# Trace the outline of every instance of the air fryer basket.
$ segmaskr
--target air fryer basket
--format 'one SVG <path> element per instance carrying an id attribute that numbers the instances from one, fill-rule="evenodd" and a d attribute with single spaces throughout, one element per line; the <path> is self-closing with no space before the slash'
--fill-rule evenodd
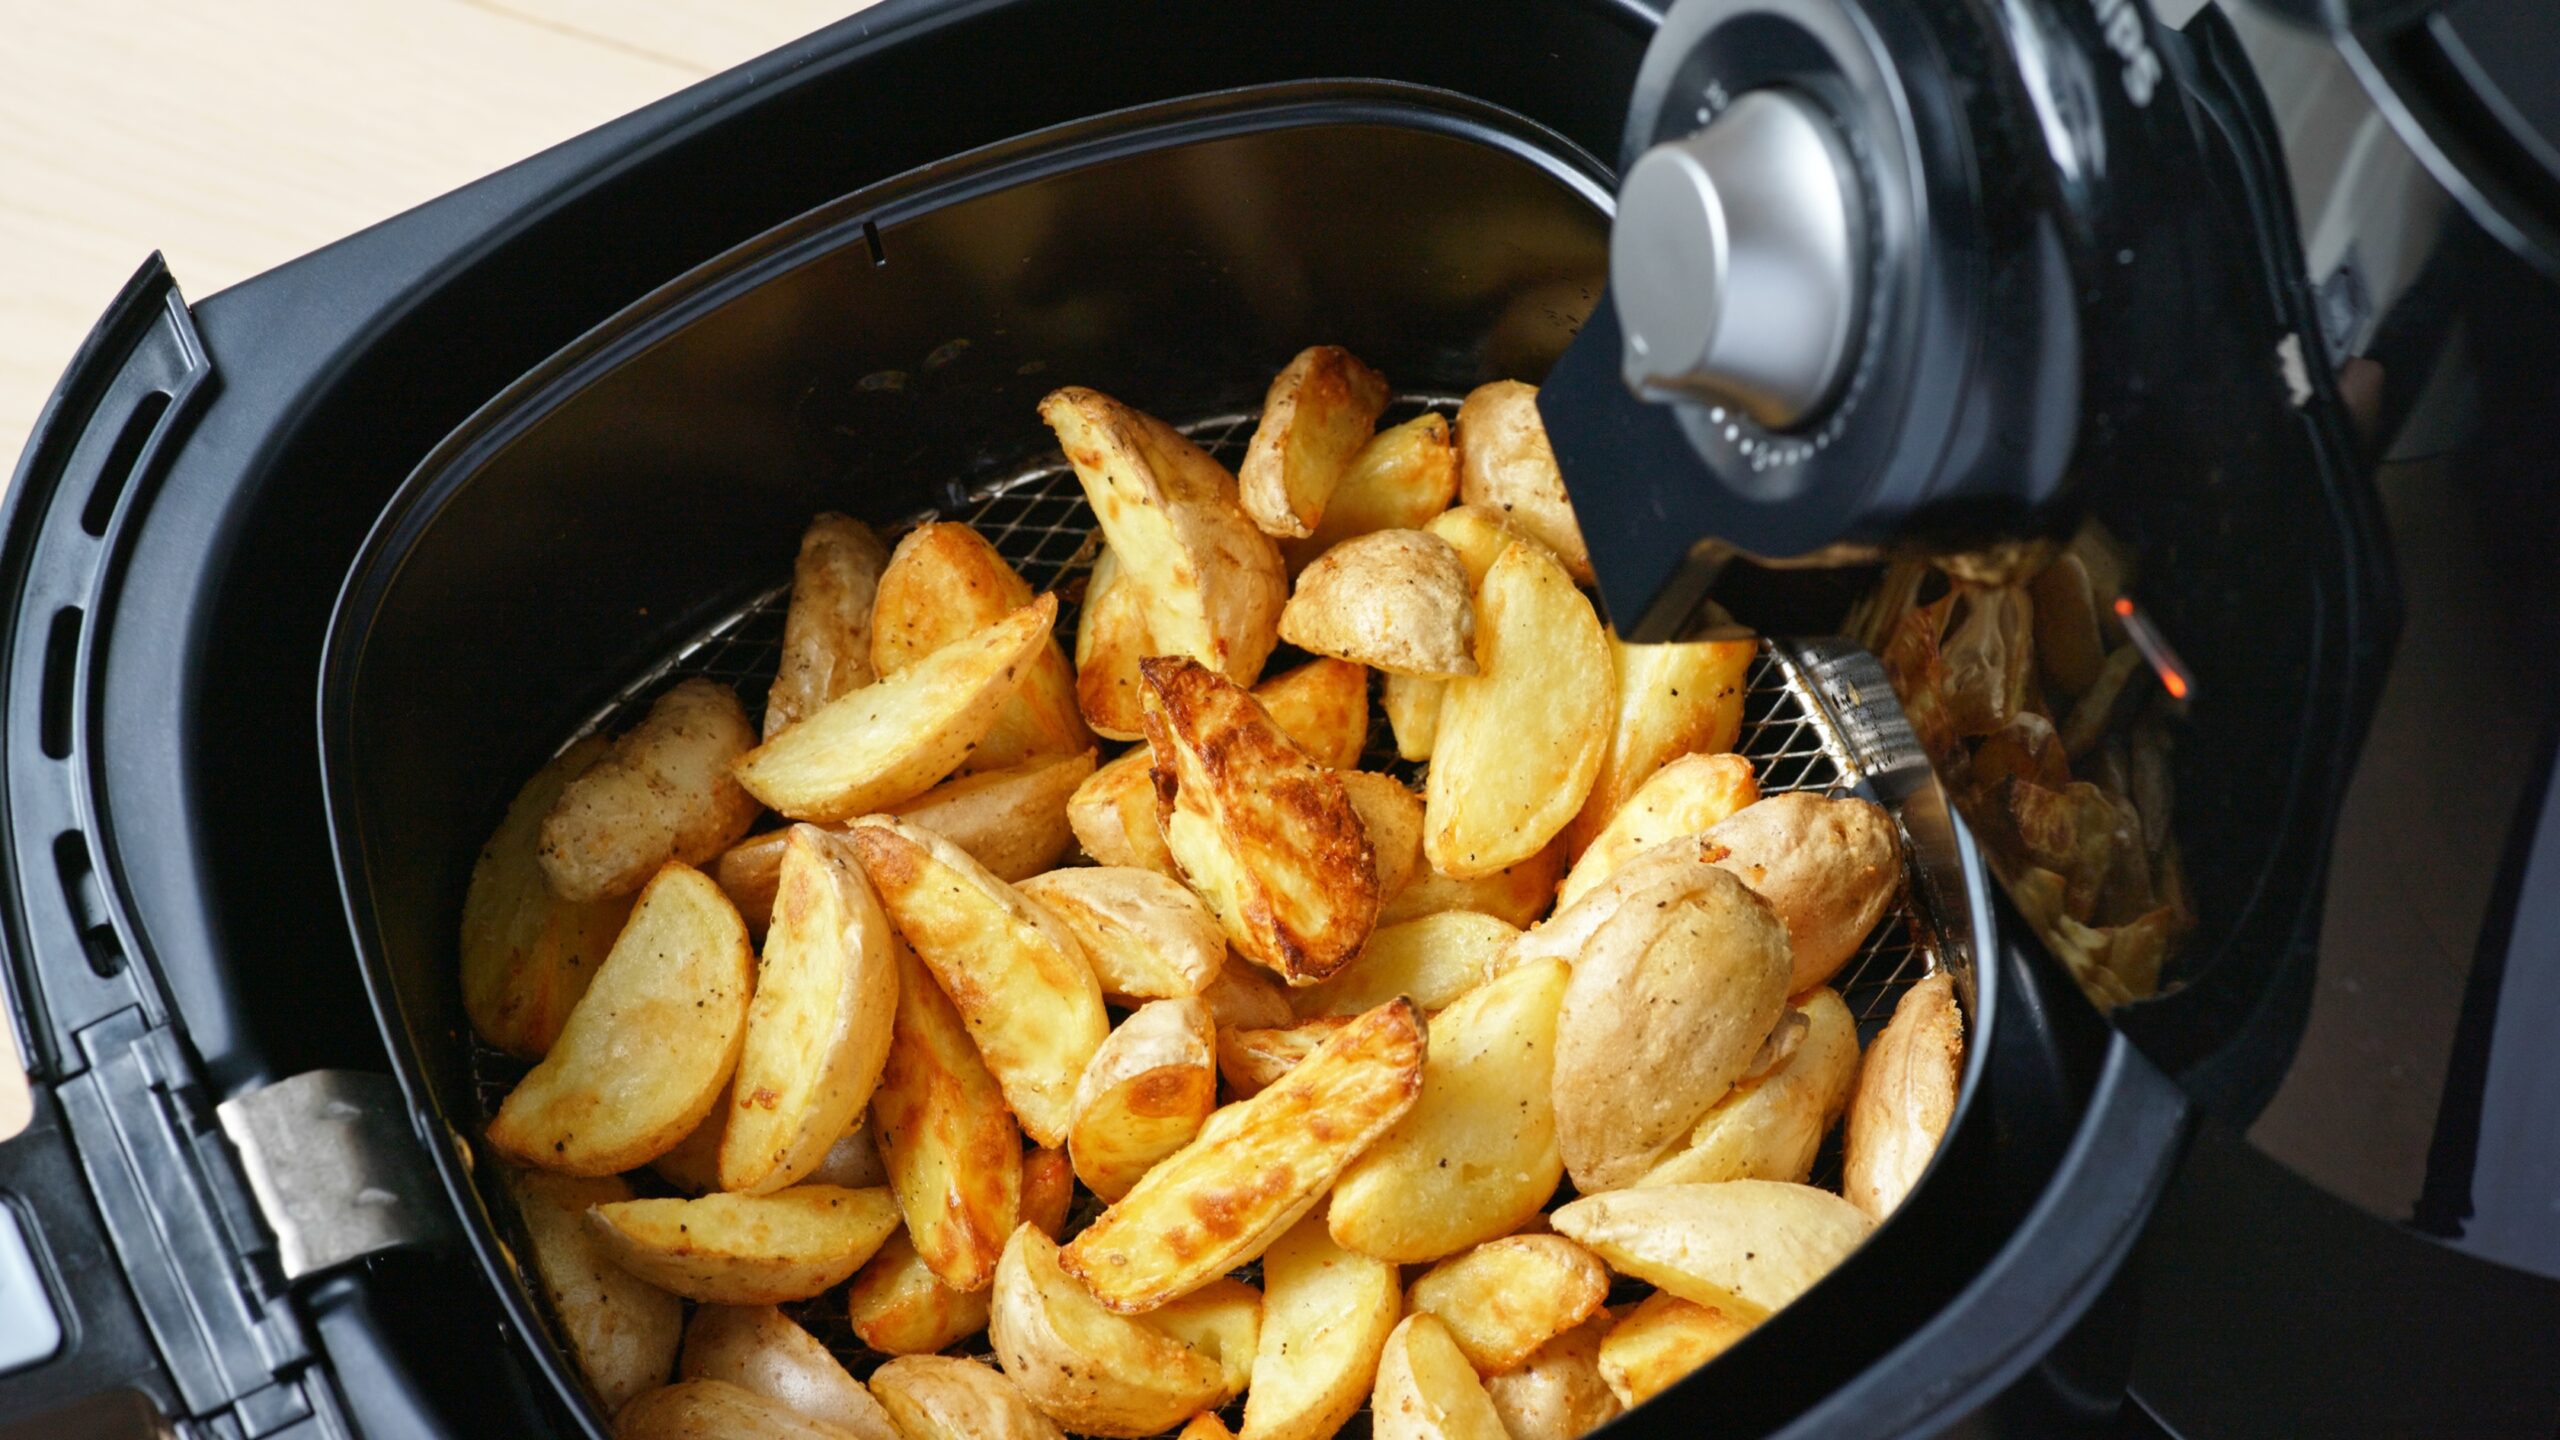
<path id="1" fill-rule="evenodd" d="M 334 621 L 323 693 L 324 762 L 350 915 L 391 1052 L 479 1259 L 525 1334 L 546 1336 L 547 1322 L 503 1241 L 512 1220 L 475 1137 L 513 1069 L 469 1040 L 452 959 L 470 858 L 519 781 L 573 735 L 626 718 L 675 677 L 706 673 L 734 682 L 752 711 L 768 681 L 789 554 L 810 513 L 840 508 L 886 526 L 932 513 L 972 520 L 1039 586 L 1074 597 L 1091 556 L 1090 517 L 1032 407 L 1055 384 L 1090 384 L 1178 422 L 1234 457 L 1271 373 L 1302 343 L 1345 343 L 1418 398 L 1447 400 L 1489 377 L 1542 374 L 1600 291 L 1607 188 L 1590 158 L 1513 117 L 1435 91 L 1346 83 L 1241 92 L 1103 118 L 939 165 L 826 208 L 672 283 L 495 399 L 424 462 L 368 541 Z M 1910 746 L 1880 676 L 1836 651 L 1770 646 L 1754 668 L 1744 743 L 1772 789 L 1861 786 L 1889 800 L 1934 870 L 1839 983 L 1871 1035 L 1909 980 L 1944 961 L 1966 982 L 1975 1033 L 1963 1111 L 1928 1185 L 1839 1273 L 1736 1350 L 1788 1355 L 1760 1389 L 1778 1411 L 1834 1387 L 1893 1337 L 1801 1344 L 1805 1335 L 1894 1328 L 1943 1300 L 2002 1238 L 1986 1207 L 1993 971 L 1981 871 Z M 577 1423 L 601 1429 L 556 1345 L 529 1347 Z"/>

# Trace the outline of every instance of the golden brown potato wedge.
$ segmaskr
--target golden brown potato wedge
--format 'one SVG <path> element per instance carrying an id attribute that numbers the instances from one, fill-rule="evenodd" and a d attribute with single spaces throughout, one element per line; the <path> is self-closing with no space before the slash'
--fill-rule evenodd
<path id="1" fill-rule="evenodd" d="M 1077 627 L 1074 651 L 1075 682 L 1080 711 L 1094 732 L 1115 740 L 1137 739 L 1141 734 L 1137 662 L 1155 650 L 1146 619 L 1147 596 L 1136 584 L 1128 582 L 1117 555 L 1106 546 L 1099 552 L 1089 575 Z"/>
<path id="2" fill-rule="evenodd" d="M 1689 1134 L 1699 1117 L 1731 1091 L 1786 1010 L 1789 955 L 1786 933 L 1768 904 L 1726 872 L 1702 865 L 1689 871 L 1691 884 L 1651 905 L 1629 905 L 1600 927 L 1574 966 L 1557 1025 L 1553 1089 L 1558 1143 L 1577 1188 L 1588 1194 L 1632 1184 Z"/>
<path id="3" fill-rule="evenodd" d="M 1023 1129 L 1040 1145 L 1055 1145 L 1065 1138 L 1077 1081 L 1109 1030 L 1099 987 L 1072 930 L 944 839 L 917 826 L 875 815 L 857 824 L 847 837 L 900 932 L 950 996 Z"/>
<path id="4" fill-rule="evenodd" d="M 1181 883 L 1154 871 L 1133 867 L 1099 865 L 1054 871 L 1019 882 L 1020 893 L 1043 906 L 1077 936 L 1107 1003 L 1132 1008 L 1147 1001 L 1196 996 L 1216 980 L 1226 960 L 1226 938 L 1214 915 Z"/>
<path id="5" fill-rule="evenodd" d="M 781 1189 L 808 1176 L 862 1115 L 885 1062 L 896 1004 L 898 940 L 844 838 L 804 825 L 792 827 L 780 873 L 778 897 L 730 1090 L 732 1108 L 724 1128 L 719 1166 L 721 1189 L 759 1194 Z"/>
<path id="6" fill-rule="evenodd" d="M 1457 458 L 1447 419 L 1434 411 L 1373 434 L 1362 446 L 1334 491 L 1312 536 L 1282 542 L 1282 551 L 1293 574 L 1341 541 L 1379 530 L 1419 528 L 1451 505 L 1458 484 Z"/>
<path id="7" fill-rule="evenodd" d="M 1602 1378 L 1621 1401 L 1629 1407 L 1643 1404 L 1715 1357 L 1747 1334 L 1757 1321 L 1658 1291 L 1616 1322 L 1599 1346 L 1598 1364 Z"/>
<path id="8" fill-rule="evenodd" d="M 1382 904 L 1403 890 L 1426 867 L 1421 852 L 1423 798 L 1391 776 L 1369 771 L 1344 770 L 1337 773 L 1370 841 Z"/>
<path id="9" fill-rule="evenodd" d="M 1153 656 L 1141 665 L 1159 824 L 1184 878 L 1217 915 L 1235 949 L 1299 985 L 1321 980 L 1348 962 L 1366 940 L 1378 911 L 1378 882 L 1372 845 L 1338 775 L 1307 758 L 1252 697 L 1195 661 Z"/>
<path id="10" fill-rule="evenodd" d="M 1313 1212 L 1274 1241 L 1263 1257 L 1264 1297 L 1261 1331 L 1243 1418 L 1244 1440 L 1327 1440 L 1355 1413 L 1372 1388 L 1381 1351 L 1402 1313 L 1396 1266 L 1342 1249 L 1331 1240 L 1323 1214 Z"/>
<path id="11" fill-rule="evenodd" d="M 1481 1375 L 1495 1375 L 1519 1367 L 1549 1341 L 1577 1327 L 1600 1309 L 1611 1285 L 1608 1270 L 1598 1257 L 1569 1239 L 1551 1234 L 1497 1238 L 1439 1262 L 1411 1285 L 1405 1301 L 1408 1312 L 1436 1314 L 1448 1328 L 1453 1339 Z"/>
<path id="12" fill-rule="evenodd" d="M 736 778 L 758 799 L 795 820 L 844 821 L 920 796 L 957 767 L 985 737 L 1019 687 L 1021 677 L 1046 648 L 1056 611 L 1056 597 L 1045 594 L 1008 617 L 933 652 L 897 674 L 842 696 L 735 761 Z"/>
<path id="13" fill-rule="evenodd" d="M 1142 743 L 1096 769 L 1075 791 L 1068 804 L 1068 821 L 1085 854 L 1101 866 L 1144 869 L 1170 877 L 1178 874 L 1157 820 L 1151 749 Z"/>
<path id="14" fill-rule="evenodd" d="M 842 1440 L 859 1433 L 797 1412 L 785 1404 L 721 1379 L 692 1379 L 651 1391 L 630 1403 L 614 1420 L 615 1440 L 704 1440 L 707 1436 L 729 1440 Z"/>
<path id="15" fill-rule="evenodd" d="M 1560 839 L 1524 860 L 1486 875 L 1463 878 L 1448 876 L 1428 864 L 1402 892 L 1381 907 L 1381 926 L 1452 910 L 1467 910 L 1491 915 L 1517 927 L 1527 928 L 1549 912 L 1567 859 Z"/>
<path id="16" fill-rule="evenodd" d="M 1305 568 L 1279 621 L 1281 638 L 1310 652 L 1345 659 L 1392 673 L 1438 678 L 1475 675 L 1473 590 L 1455 551 L 1438 537 L 1421 530 L 1389 530 L 1348 539 Z"/>
<path id="17" fill-rule="evenodd" d="M 1948 973 L 1928 975 L 1905 992 L 1857 1073 L 1846 1132 L 1842 1193 L 1878 1222 L 1890 1214 L 1921 1178 L 1951 1122 L 1963 1072 L 1963 1020 Z"/>
<path id="18" fill-rule="evenodd" d="M 1785 1306 L 1819 1280 L 1864 1240 L 1873 1224 L 1863 1212 L 1831 1192 L 1783 1182 L 1747 1180 L 1715 1184 L 1654 1187 L 1586 1196 L 1551 1213 L 1557 1232 L 1582 1242 L 1617 1271 L 1740 1319 L 1757 1320 Z"/>
<path id="19" fill-rule="evenodd" d="M 743 834 L 759 812 L 757 804 L 731 775 L 731 764 L 755 745 L 755 732 L 732 690 L 717 682 L 699 678 L 682 682 L 657 699 L 639 725 L 614 742 L 610 753 L 562 786 L 540 829 L 540 865 L 555 894 L 574 903 L 635 891 L 671 859 L 693 866 L 709 863 Z"/>
<path id="20" fill-rule="evenodd" d="M 1770 902 L 1788 929 L 1794 956 L 1789 993 L 1798 993 L 1827 982 L 1861 946 L 1901 888 L 1902 873 L 1898 835 L 1891 817 L 1877 804 L 1857 797 L 1830 798 L 1794 791 L 1748 805 L 1704 832 L 1705 838 L 1729 851 L 1719 864 L 1737 874 Z"/>
<path id="21" fill-rule="evenodd" d="M 1351 1016 L 1325 1016 L 1274 1027 L 1250 1029 L 1220 1029 L 1217 1033 L 1218 1068 L 1233 1100 L 1249 1099 L 1276 1083 L 1350 1023 Z"/>
<path id="22" fill-rule="evenodd" d="M 1222 1369 L 1227 1396 L 1242 1394 L 1250 1382 L 1257 1349 L 1262 1309 L 1262 1295 L 1251 1284 L 1223 1276 L 1144 1315 L 1143 1322 L 1177 1339 L 1197 1353 L 1212 1358 Z"/>
<path id="23" fill-rule="evenodd" d="M 1176 1440 L 1234 1440 L 1234 1432 L 1230 1431 L 1216 1412 L 1202 1412 L 1187 1422 L 1177 1434 Z"/>
<path id="24" fill-rule="evenodd" d="M 1064 1440 L 1058 1428 L 1035 1408 L 1021 1390 L 996 1369 L 976 1361 L 935 1355 L 913 1355 L 895 1358 L 873 1373 L 868 1384 L 906 1440 Z"/>
<path id="25" fill-rule="evenodd" d="M 1456 439 L 1460 461 L 1460 493 L 1465 503 L 1494 511 L 1553 551 L 1577 583 L 1590 584 L 1594 578 L 1587 549 L 1536 407 L 1537 388 L 1517 381 L 1498 381 L 1477 388 L 1466 397 L 1457 416 Z"/>
<path id="26" fill-rule="evenodd" d="M 1514 525 L 1499 511 L 1475 504 L 1464 504 L 1433 517 L 1423 528 L 1451 545 L 1466 570 L 1471 588 L 1480 587 L 1485 576 L 1505 548 L 1515 541 L 1524 541 L 1553 557 L 1554 552 L 1527 531 Z"/>
<path id="27" fill-rule="evenodd" d="M 508 1094 L 486 1136 L 503 1155 L 565 1174 L 604 1175 L 635 1168 L 674 1148 L 708 1116 L 738 1057 L 753 986 L 755 960 L 736 912 L 709 877 L 672 861 L 644 888 L 625 927 L 547 1056 Z M 650 1064 L 635 1067 L 629 1059 L 650 1056 Z"/>
<path id="28" fill-rule="evenodd" d="M 1054 1240 L 1060 1235 L 1074 1200 L 1074 1175 L 1070 1156 L 1062 1149 L 1043 1147 L 1025 1151 L 1022 1162 L 1021 1218 Z"/>
<path id="29" fill-rule="evenodd" d="M 1261 530 L 1272 536 L 1301 537 L 1312 535 L 1354 460 L 1369 440 L 1390 395 L 1385 378 L 1339 346 L 1314 346 L 1299 352 L 1274 380 L 1266 393 L 1264 409 L 1237 473 L 1244 510 Z"/>
<path id="30" fill-rule="evenodd" d="M 934 1276 L 956 1291 L 982 1291 L 990 1284 L 1000 1249 L 1021 1215 L 1021 1132 L 956 1010 L 928 969 L 909 950 L 901 948 L 898 1008 L 887 1065 L 873 1097 L 871 1126 L 912 1244 Z"/>
<path id="31" fill-rule="evenodd" d="M 1075 1093 L 1067 1147 L 1077 1175 L 1104 1202 L 1118 1200 L 1156 1163 L 1188 1144 L 1216 1105 L 1217 1073 L 1212 1019 L 1206 1003 L 1196 998 L 1150 1001 L 1113 1030 L 1084 1071 Z"/>
<path id="32" fill-rule="evenodd" d="M 1451 680 L 1438 723 L 1426 796 L 1425 850 L 1436 870 L 1460 878 L 1481 876 L 1529 858 L 1563 830 L 1589 794 L 1607 744 L 1616 684 L 1607 643 L 1590 604 L 1554 560 L 1531 546 L 1513 542 L 1489 570 L 1476 598 L 1479 676 Z"/>
<path id="33" fill-rule="evenodd" d="M 1487 1393 L 1512 1440 L 1576 1440 L 1622 1413 L 1624 1406 L 1605 1378 L 1599 1364 L 1602 1343 L 1613 1322 L 1604 1311 L 1534 1352 L 1519 1368 L 1486 1379 Z"/>
<path id="34" fill-rule="evenodd" d="M 1390 674 L 1384 678 L 1380 697 L 1400 759 L 1419 762 L 1431 759 L 1435 745 L 1439 718 L 1446 691 L 1446 681 L 1416 676 Z"/>
<path id="35" fill-rule="evenodd" d="M 1635 644 L 1610 636 L 1616 679 L 1616 712 L 1606 754 L 1585 805 L 1568 830 L 1569 843 L 1578 856 L 1654 773 L 1678 757 L 1731 751 L 1739 735 L 1744 688 L 1758 645 L 1750 640 Z"/>
<path id="36" fill-rule="evenodd" d="M 1382 1352 L 1372 1399 L 1371 1431 L 1376 1440 L 1510 1440 L 1477 1374 L 1436 1315 L 1409 1314 L 1396 1326 Z"/>
<path id="37" fill-rule="evenodd" d="M 942 646 L 961 640 L 1032 602 L 1032 589 L 978 532 L 962 522 L 927 522 L 903 536 L 880 580 L 872 623 L 872 659 L 880 676 L 894 675 Z M 1036 757 L 1075 754 L 1089 749 L 1093 738 L 1079 711 L 1075 677 L 1054 634 L 1023 671 L 1019 686 L 985 736 L 962 763 L 963 772 L 1008 769 Z"/>
<path id="38" fill-rule="evenodd" d="M 1570 974 L 1562 961 L 1549 960 L 1522 966 L 1469 992 L 1429 1021 L 1430 1047 L 1421 1096 L 1410 1112 L 1353 1163 L 1336 1185 L 1329 1212 L 1332 1237 L 1348 1249 L 1409 1264 L 1434 1260 L 1510 1232 L 1548 1202 L 1563 1174 L 1551 1081 L 1559 1011 Z"/>
<path id="39" fill-rule="evenodd" d="M 1701 833 L 1758 799 L 1758 786 L 1750 761 L 1735 754 L 1691 754 L 1676 758 L 1661 767 L 1625 800 L 1579 855 L 1557 892 L 1558 907 L 1569 906 L 1620 868 L 1637 853 L 1669 840 Z"/>
<path id="40" fill-rule="evenodd" d="M 1222 1404 L 1238 1391 L 1228 1387 L 1229 1371 L 1214 1354 L 1204 1354 L 1154 1323 L 1155 1316 L 1127 1317 L 1106 1309 L 1059 1267 L 1057 1245 L 1026 1224 L 1012 1236 L 996 1274 L 989 1333 L 1000 1366 L 1035 1405 L 1065 1428 L 1089 1435 L 1139 1437 L 1165 1431 L 1195 1412 Z"/>
<path id="41" fill-rule="evenodd" d="M 530 1245 L 532 1268 L 563 1344 L 608 1414 L 641 1393 L 664 1383 L 676 1356 L 684 1319 L 679 1298 L 625 1271 L 608 1258 L 584 1223 L 588 1208 L 631 1198 L 631 1187 L 620 1177 L 575 1178 L 511 1169 L 506 1176 Z"/>
<path id="42" fill-rule="evenodd" d="M 1230 955 L 1217 975 L 1200 995 L 1209 1007 L 1219 1033 L 1286 1027 L 1296 1022 L 1287 991 L 1262 970 Z"/>
<path id="43" fill-rule="evenodd" d="M 1854 1020 L 1836 992 L 1821 987 L 1793 1004 L 1805 1023 L 1794 1051 L 1771 1073 L 1740 1083 L 1700 1118 L 1682 1147 L 1635 1182 L 1640 1186 L 1750 1179 L 1802 1182 L 1809 1177 L 1822 1140 L 1845 1107 L 1858 1072 L 1858 1045 Z"/>
<path id="44" fill-rule="evenodd" d="M 779 1403 L 801 1416 L 831 1424 L 865 1440 L 900 1440 L 892 1424 L 872 1396 L 813 1335 L 771 1306 L 743 1307 L 708 1305 L 699 1307 L 686 1329 L 678 1371 L 680 1380 L 720 1380 Z"/>
<path id="45" fill-rule="evenodd" d="M 1115 1312 L 1143 1314 L 1258 1255 L 1321 1198 L 1346 1167 L 1411 1108 L 1421 1089 L 1426 1039 L 1420 1015 L 1400 999 L 1379 1007 L 1347 1025 L 1283 1080 L 1258 1096 L 1215 1112 L 1192 1144 L 1160 1164 L 1064 1249 L 1060 1263 Z"/>
<path id="46" fill-rule="evenodd" d="M 1277 549 L 1244 513 L 1235 479 L 1224 466 L 1170 427 L 1087 388 L 1071 387 L 1051 393 L 1039 405 L 1042 417 L 1056 433 L 1121 567 L 1122 583 L 1138 587 L 1151 641 L 1165 653 L 1190 657 L 1243 686 L 1253 683 L 1277 641 L 1277 617 L 1287 595 L 1286 575 Z"/>
<path id="47" fill-rule="evenodd" d="M 1366 668 L 1340 658 L 1322 657 L 1262 681 L 1251 692 L 1276 725 L 1316 764 L 1345 771 L 1357 765 L 1366 745 L 1370 718 Z"/>
<path id="48" fill-rule="evenodd" d="M 958 1291 L 938 1280 L 916 1250 L 911 1236 L 903 1229 L 886 1241 L 848 1286 L 848 1319 L 855 1334 L 867 1347 L 890 1356 L 938 1352 L 988 1327 L 989 1290 Z"/>
<path id="49" fill-rule="evenodd" d="M 628 1271 L 685 1298 L 714 1304 L 765 1305 L 809 1298 L 848 1278 L 874 1253 L 898 1225 L 898 1210 L 887 1189 L 851 1190 L 806 1184 L 763 1196 L 716 1194 L 689 1199 L 628 1200 L 596 1205 L 588 1218 L 607 1255 Z"/>
<path id="50" fill-rule="evenodd" d="M 1506 952 L 1521 932 L 1496 917 L 1469 911 L 1446 911 L 1379 928 L 1359 958 L 1343 971 L 1320 985 L 1291 992 L 1290 1001 L 1302 1017 L 1359 1014 L 1396 995 L 1410 996 L 1428 1015 L 1443 1010 L 1485 979 L 1487 966 Z"/>
<path id="51" fill-rule="evenodd" d="M 538 1060 L 549 1050 L 628 917 L 632 900 L 620 895 L 577 904 L 555 896 L 539 863 L 540 829 L 563 788 L 607 756 L 611 742 L 594 735 L 563 752 L 523 786 L 475 863 L 461 921 L 460 966 L 465 1009 L 477 1033 L 491 1045 L 528 1060 Z"/>
<path id="52" fill-rule="evenodd" d="M 872 661 L 870 631 L 874 598 L 890 553 L 870 527 L 841 514 L 828 513 L 817 516 L 800 541 L 777 675 L 767 696 L 762 735 L 766 740 L 845 693 L 872 683 L 876 676 Z"/>
<path id="53" fill-rule="evenodd" d="M 651 1163 L 651 1170 L 676 1190 L 689 1196 L 720 1190 L 719 1153 L 726 1134 L 731 1105 L 726 1088 L 710 1113 L 683 1141 Z M 815 1167 L 804 1177 L 805 1181 L 858 1189 L 887 1184 L 886 1170 L 862 1116 L 858 1113 L 848 1129 L 824 1151 Z"/>

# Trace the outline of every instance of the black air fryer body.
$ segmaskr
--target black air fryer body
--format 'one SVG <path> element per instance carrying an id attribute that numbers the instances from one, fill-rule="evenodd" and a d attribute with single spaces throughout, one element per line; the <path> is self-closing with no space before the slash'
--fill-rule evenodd
<path id="1" fill-rule="evenodd" d="M 1275 365 L 1310 339 L 1341 341 L 1422 389 L 1544 373 L 1599 297 L 1628 97 L 1662 17 L 1643 5 L 1564 0 L 1244 8 L 1074 0 L 887 5 L 237 288 L 189 305 L 155 260 L 115 302 L 47 409 L 5 501 L 7 985 L 37 1090 L 35 1127 L 0 1147 L 0 1177 L 66 1332 L 53 1358 L 0 1379 L 0 1425 L 75 1402 L 156 1410 L 190 1435 L 494 1435 L 597 1430 L 473 1187 L 451 936 L 468 856 L 544 745 L 771 571 L 812 509 L 907 514 L 963 469 L 1023 458 L 1043 443 L 1030 404 L 1052 383 L 1096 383 L 1166 413 L 1251 408 Z M 2149 26 L 2184 174 L 2117 150 L 2128 190 L 2054 194 L 2020 85 L 2019 25 L 2050 25 L 2052 58 L 2107 40 L 2075 1 L 1929 4 L 1910 64 L 1986 138 L 1983 205 L 2061 216 L 2063 279 L 2031 264 L 2111 395 L 2068 431 L 2104 479 L 2073 491 L 2151 557 L 2145 600 L 2198 667 L 2200 702 L 2180 778 L 2208 928 L 2176 992 L 2107 1024 L 1988 888 L 1973 895 L 1972 959 L 1997 995 L 1944 1164 L 1867 1251 L 1623 1432 L 1843 1435 L 2108 1433 L 2138 1424 L 2123 1395 L 2163 1267 L 2135 1258 L 2202 1103 L 2242 1122 L 2286 1067 L 2311 974 L 2326 850 L 2392 618 L 2374 527 L 2325 365 L 2287 370 L 2284 340 L 2315 333 L 2281 172 L 2245 62 L 2210 12 L 2183 36 Z M 2108 269 L 2124 225 L 2188 261 L 2144 279 Z M 323 1191 L 353 1175 L 373 1188 L 372 1229 L 332 1228 Z M 2527 1408 L 2549 1383 L 2489 1373 Z M 2182 1257 L 2233 1234 L 2189 1222 Z M 391 812 L 407 827 L 391 847 L 365 825 Z M 964 338 L 951 315 L 1008 317 Z M 368 693 L 431 697 L 366 711 Z"/>

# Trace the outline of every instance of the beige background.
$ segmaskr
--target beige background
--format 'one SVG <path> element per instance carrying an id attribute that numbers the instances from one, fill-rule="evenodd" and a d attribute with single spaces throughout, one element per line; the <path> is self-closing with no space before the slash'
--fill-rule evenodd
<path id="1" fill-rule="evenodd" d="M 201 298 L 861 9 L 862 0 L 0 0 L 0 411 L 0 477 L 8 474 L 47 395 L 101 309 L 151 250 L 163 251 L 184 293 Z M 0 1025 L 0 1138 L 24 1126 L 27 1100 L 7 1025 Z"/>

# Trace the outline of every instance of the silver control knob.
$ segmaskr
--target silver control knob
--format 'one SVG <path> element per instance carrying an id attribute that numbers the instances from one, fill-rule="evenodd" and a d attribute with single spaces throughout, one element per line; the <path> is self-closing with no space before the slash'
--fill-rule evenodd
<path id="1" fill-rule="evenodd" d="M 1633 165 L 1621 187 L 1611 242 L 1611 281 L 1625 342 L 1623 369 L 1628 384 L 1649 398 L 1702 400 L 1731 405 L 1770 430 L 1795 428 L 1828 399 L 1850 363 L 1863 286 L 1863 205 L 1847 151 L 1828 117 L 1794 92 L 1771 89 L 1745 93 L 1701 131 L 1654 146 Z"/>

